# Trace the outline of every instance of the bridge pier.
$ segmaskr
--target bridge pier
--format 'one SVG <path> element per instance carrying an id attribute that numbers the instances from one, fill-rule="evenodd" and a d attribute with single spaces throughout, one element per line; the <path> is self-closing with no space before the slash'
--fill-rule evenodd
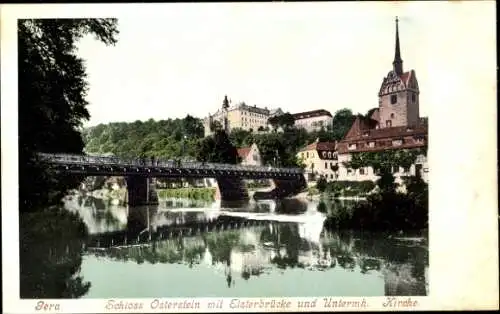
<path id="1" fill-rule="evenodd" d="M 304 176 L 302 174 L 298 179 L 294 180 L 288 180 L 274 179 L 272 180 L 273 194 L 275 194 L 277 198 L 289 197 L 297 194 L 304 190 L 307 186 L 307 184 Z"/>
<path id="2" fill-rule="evenodd" d="M 248 200 L 249 196 L 248 191 L 242 179 L 240 178 L 236 178 L 218 177 L 216 179 L 217 183 L 215 199 L 218 200 L 227 201 L 244 200 Z"/>
<path id="3" fill-rule="evenodd" d="M 275 198 L 280 199 L 287 197 L 293 196 L 303 191 L 307 187 L 307 183 L 305 179 L 304 175 L 300 175 L 293 179 L 270 179 L 271 183 L 271 187 L 270 191 L 264 192 L 259 191 L 254 193 L 254 198 L 259 199 L 271 199 Z"/>
<path id="4" fill-rule="evenodd" d="M 157 191 L 156 190 L 156 183 L 154 178 L 147 177 L 143 176 L 126 176 L 127 189 L 128 190 L 126 203 L 130 206 L 155 205 L 159 204 Z"/>

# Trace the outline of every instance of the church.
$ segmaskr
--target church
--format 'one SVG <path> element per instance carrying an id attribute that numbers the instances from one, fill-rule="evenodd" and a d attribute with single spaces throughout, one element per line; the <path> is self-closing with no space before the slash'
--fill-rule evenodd
<path id="1" fill-rule="evenodd" d="M 396 18 L 395 51 L 392 69 L 383 80 L 378 94 L 379 106 L 370 110 L 367 116 L 358 115 L 347 133 L 337 147 L 339 167 L 337 180 L 356 181 L 370 180 L 375 181 L 378 177 L 371 167 L 356 169 L 346 168 L 342 163 L 350 160 L 351 154 L 357 152 L 380 151 L 395 149 L 407 149 L 427 147 L 428 131 L 427 118 L 420 117 L 419 106 L 419 98 L 420 92 L 416 72 L 412 70 L 404 71 L 400 46 L 398 18 Z M 423 179 L 427 181 L 428 166 L 426 156 L 418 156 L 416 163 L 408 170 L 401 168 L 392 170 L 397 182 L 401 180 L 401 176 L 408 175 L 415 175 L 417 172 L 421 174 Z"/>

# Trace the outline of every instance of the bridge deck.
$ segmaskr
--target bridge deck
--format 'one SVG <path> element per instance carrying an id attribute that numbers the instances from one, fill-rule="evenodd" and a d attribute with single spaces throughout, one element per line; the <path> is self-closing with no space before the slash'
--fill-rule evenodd
<path id="1" fill-rule="evenodd" d="M 297 168 L 275 168 L 262 166 L 242 165 L 215 163 L 177 161 L 171 160 L 156 160 L 124 159 L 113 157 L 60 154 L 48 154 L 40 153 L 38 156 L 41 162 L 49 164 L 53 166 L 58 170 L 69 173 L 92 175 L 135 175 L 158 176 L 168 176 L 173 177 L 178 176 L 203 177 L 232 176 L 254 178 L 272 178 L 295 179 L 303 175 L 303 169 Z"/>

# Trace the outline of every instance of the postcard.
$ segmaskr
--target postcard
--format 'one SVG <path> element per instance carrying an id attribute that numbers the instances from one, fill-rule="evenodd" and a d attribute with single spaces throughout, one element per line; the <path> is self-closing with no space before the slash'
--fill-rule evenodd
<path id="1" fill-rule="evenodd" d="M 297 311 L 444 310 L 498 309 L 498 214 L 496 168 L 496 43 L 494 2 L 390 2 L 91 4 L 1 5 L 1 11 L 3 303 L 6 313 L 279 312 Z"/>

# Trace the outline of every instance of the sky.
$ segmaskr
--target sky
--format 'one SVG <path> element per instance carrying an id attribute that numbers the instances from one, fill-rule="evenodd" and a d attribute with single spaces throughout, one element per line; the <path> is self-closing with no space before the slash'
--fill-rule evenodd
<path id="1" fill-rule="evenodd" d="M 432 107 L 441 105 L 442 87 L 464 70 L 473 71 L 492 65 L 473 58 L 462 59 L 464 51 L 475 48 L 469 42 L 475 39 L 477 45 L 490 45 L 493 59 L 495 31 L 488 19 L 484 18 L 485 6 L 462 3 L 415 2 L 405 3 L 334 3 L 319 2 L 315 3 L 289 3 L 169 4 L 141 6 L 133 10 L 114 10 L 119 30 L 118 43 L 114 46 L 106 46 L 89 36 L 80 41 L 78 54 L 86 60 L 89 81 L 88 108 L 92 118 L 83 125 L 89 126 L 107 122 L 155 119 L 181 118 L 189 114 L 200 118 L 216 111 L 221 105 L 225 94 L 233 101 L 271 108 L 279 107 L 291 113 L 324 108 L 332 113 L 343 108 L 349 108 L 354 112 L 366 113 L 369 109 L 378 106 L 378 91 L 383 79 L 392 68 L 395 42 L 395 16 L 399 16 L 400 43 L 404 70 L 414 69 L 419 82 L 421 116 L 428 116 Z"/>

